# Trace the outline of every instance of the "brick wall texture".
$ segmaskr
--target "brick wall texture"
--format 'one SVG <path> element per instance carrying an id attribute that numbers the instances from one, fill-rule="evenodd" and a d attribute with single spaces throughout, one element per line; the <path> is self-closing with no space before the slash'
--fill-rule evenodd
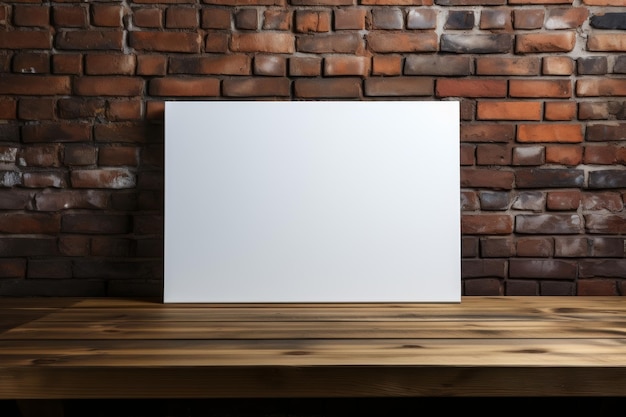
<path id="1" fill-rule="evenodd" d="M 134 1 L 8 0 L 0 3 L 0 295 L 122 296 L 162 294 L 164 164 L 163 110 L 165 100 L 457 100 L 461 106 L 460 150 L 461 190 L 462 287 L 465 295 L 626 295 L 626 0 L 138 0 Z"/>

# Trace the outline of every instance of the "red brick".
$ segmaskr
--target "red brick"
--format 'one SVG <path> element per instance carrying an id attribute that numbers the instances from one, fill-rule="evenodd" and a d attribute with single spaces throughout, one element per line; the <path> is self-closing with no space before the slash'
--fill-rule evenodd
<path id="1" fill-rule="evenodd" d="M 390 33 L 380 31 L 376 32 L 370 32 L 367 36 L 368 47 L 374 52 L 381 53 L 405 53 L 428 52 L 435 52 L 438 48 L 438 36 L 433 32 L 401 33 Z"/>
<path id="2" fill-rule="evenodd" d="M 263 23 L 262 28 L 266 30 L 280 30 L 285 31 L 291 29 L 292 15 L 292 11 L 285 9 L 278 9 L 274 10 L 270 9 L 271 10 L 265 10 L 263 14 Z M 230 26 L 223 28 L 224 29 L 228 29 Z"/>
<path id="3" fill-rule="evenodd" d="M 524 237 L 517 239 L 516 246 L 516 252 L 518 257 L 551 257 L 554 252 L 554 245 L 553 238 Z"/>
<path id="4" fill-rule="evenodd" d="M 107 113 L 108 119 L 112 121 L 129 120 L 140 120 L 142 113 L 142 102 L 139 100 L 116 100 L 114 101 L 109 101 L 108 106 Z"/>
<path id="5" fill-rule="evenodd" d="M 49 13 L 49 6 L 29 5 L 15 5 L 13 8 L 13 22 L 15 26 L 32 27 L 48 27 L 50 22 Z"/>
<path id="6" fill-rule="evenodd" d="M 585 147 L 584 158 L 584 162 L 588 164 L 613 165 L 619 165 L 626 164 L 626 147 L 624 146 L 609 144 L 597 145 L 588 145 Z"/>
<path id="7" fill-rule="evenodd" d="M 164 120 L 164 113 L 165 103 L 162 101 L 148 101 L 146 104 L 146 119 L 151 120 L 157 120 L 161 121 Z"/>
<path id="8" fill-rule="evenodd" d="M 366 10 L 361 8 L 351 7 L 346 8 L 339 8 L 334 10 L 334 30 L 365 30 L 366 14 Z"/>
<path id="9" fill-rule="evenodd" d="M 460 173 L 461 187 L 498 189 L 509 190 L 513 188 L 514 178 L 514 173 L 509 171 L 496 170 L 483 168 L 462 168 Z"/>
<path id="10" fill-rule="evenodd" d="M 103 237 L 95 236 L 91 240 L 91 255 L 97 256 L 120 257 L 128 257 L 131 253 L 131 240 L 123 238 Z"/>
<path id="11" fill-rule="evenodd" d="M 476 74 L 481 75 L 504 75 L 525 76 L 540 75 L 540 59 L 536 57 L 476 57 Z"/>
<path id="12" fill-rule="evenodd" d="M 195 8 L 187 7 L 170 6 L 166 9 L 165 22 L 166 28 L 181 29 L 193 29 L 198 28 L 199 23 L 198 12 Z"/>
<path id="13" fill-rule="evenodd" d="M 54 214 L 30 213 L 9 213 L 5 214 L 0 214 L 0 233 L 19 234 L 52 234 L 60 232 L 60 219 L 58 215 Z"/>
<path id="14" fill-rule="evenodd" d="M 28 172 L 23 174 L 23 186 L 26 187 L 42 189 L 43 188 L 67 188 L 67 177 L 65 172 L 57 171 L 38 171 L 36 172 Z"/>
<path id="15" fill-rule="evenodd" d="M 97 142 L 122 143 L 133 143 L 150 141 L 155 143 L 162 142 L 163 138 L 163 132 L 162 125 L 144 122 L 138 122 L 136 123 L 110 123 L 96 124 L 94 127 L 94 137 Z"/>
<path id="16" fill-rule="evenodd" d="M 263 6 L 286 6 L 286 0 L 202 0 L 203 3 L 214 5 L 237 6 L 256 6 L 254 5 Z M 317 0 L 316 5 L 322 5 L 324 0 Z M 191 1 L 186 1 L 168 0 L 174 2 L 193 2 Z M 292 0 L 291 4 L 298 4 L 298 0 Z M 330 0 L 335 1 L 337 0 Z"/>
<path id="17" fill-rule="evenodd" d="M 370 68 L 370 57 L 353 56 L 333 55 L 325 58 L 324 61 L 324 76 L 344 76 L 351 75 L 362 76 L 364 77 L 368 75 Z"/>
<path id="18" fill-rule="evenodd" d="M 542 119 L 542 102 L 520 101 L 479 101 L 477 104 L 477 118 L 483 120 L 536 120 L 538 121 Z"/>
<path id="19" fill-rule="evenodd" d="M 202 37 L 199 33 L 177 32 L 129 32 L 129 43 L 132 48 L 144 51 L 172 52 L 191 53 L 199 53 L 202 41 Z"/>
<path id="20" fill-rule="evenodd" d="M 587 5 L 596 6 L 624 6 L 624 0 L 583 0 L 582 3 Z"/>
<path id="21" fill-rule="evenodd" d="M 136 184 L 136 176 L 130 170 L 123 168 L 102 168 L 100 169 L 89 169 L 73 170 L 70 174 L 71 183 L 74 188 L 108 188 L 115 189 L 134 188 Z"/>
<path id="22" fill-rule="evenodd" d="M 294 35 L 286 33 L 280 33 L 264 32 L 262 33 L 233 33 L 230 42 L 230 47 L 233 52 L 254 52 L 277 53 L 291 53 L 295 52 L 295 39 Z"/>
<path id="23" fill-rule="evenodd" d="M 626 35 L 621 33 L 595 33 L 591 32 L 587 39 L 587 49 L 590 51 L 617 52 L 622 52 L 626 51 Z"/>
<path id="24" fill-rule="evenodd" d="M 469 235 L 498 235 L 509 234 L 513 232 L 513 217 L 505 214 L 480 214 L 476 215 L 462 215 L 461 220 L 461 233 Z"/>
<path id="25" fill-rule="evenodd" d="M 101 146 L 98 151 L 98 165 L 101 166 L 137 166 L 138 162 L 139 148 L 127 146 Z"/>
<path id="26" fill-rule="evenodd" d="M 429 6 L 433 5 L 433 0 L 361 0 L 360 4 L 366 5 L 383 6 Z"/>
<path id="27" fill-rule="evenodd" d="M 518 30 L 524 30 L 539 29 L 543 27 L 545 13 L 545 9 L 538 9 L 513 9 L 513 27 Z"/>
<path id="28" fill-rule="evenodd" d="M 144 81 L 139 78 L 130 77 L 98 76 L 89 76 L 75 79 L 74 86 L 75 94 L 83 96 L 137 96 L 142 94 L 144 85 Z"/>
<path id="29" fill-rule="evenodd" d="M 331 34 L 301 35 L 297 37 L 297 51 L 299 52 L 316 54 L 335 53 L 354 54 L 363 55 L 364 47 L 364 41 L 359 35 L 354 33 L 339 32 Z"/>
<path id="30" fill-rule="evenodd" d="M 347 78 L 317 79 L 298 79 L 294 81 L 294 91 L 295 97 L 304 98 L 356 98 L 361 97 L 361 79 L 357 78 L 345 77 Z"/>
<path id="31" fill-rule="evenodd" d="M 512 164 L 516 166 L 534 166 L 541 165 L 545 162 L 544 157 L 544 147 L 540 146 L 516 146 L 513 150 L 512 160 Z"/>
<path id="32" fill-rule="evenodd" d="M 511 12 L 505 9 L 501 10 L 496 9 L 496 10 L 483 9 L 480 14 L 480 18 L 479 27 L 484 30 L 490 29 L 495 30 L 497 29 L 502 30 L 512 30 L 512 25 Z"/>
<path id="33" fill-rule="evenodd" d="M 550 9 L 545 24 L 545 29 L 573 29 L 581 27 L 585 22 L 590 14 L 586 7 L 570 7 L 568 8 L 562 8 Z"/>
<path id="34" fill-rule="evenodd" d="M 254 59 L 253 71 L 255 75 L 268 76 L 286 76 L 287 72 L 287 60 L 284 56 L 268 55 L 257 55 Z"/>
<path id="35" fill-rule="evenodd" d="M 239 30 L 257 30 L 259 24 L 258 13 L 257 9 L 246 8 L 237 10 L 234 14 L 234 18 L 235 28 Z"/>
<path id="36" fill-rule="evenodd" d="M 8 237 L 0 236 L 0 252 L 5 257 L 43 256 L 57 255 L 57 237 Z"/>
<path id="37" fill-rule="evenodd" d="M 19 53 L 14 55 L 12 65 L 12 69 L 14 73 L 45 74 L 50 73 L 50 57 L 48 53 L 32 53 L 28 52 L 26 53 Z"/>
<path id="38" fill-rule="evenodd" d="M 572 95 L 572 86 L 570 80 L 509 80 L 509 94 L 512 97 L 527 98 L 541 97 L 558 98 L 570 98 Z"/>
<path id="39" fill-rule="evenodd" d="M 461 143 L 460 148 L 460 164 L 463 165 L 470 165 L 470 166 L 475 164 L 475 154 L 476 146 L 471 144 Z"/>
<path id="40" fill-rule="evenodd" d="M 12 99 L 0 99 L 0 120 L 9 120 L 17 118 L 17 104 L 16 100 Z"/>
<path id="41" fill-rule="evenodd" d="M 581 79 L 576 81 L 576 91 L 577 95 L 585 97 L 608 96 L 626 96 L 626 79 L 613 79 L 603 78 L 601 79 L 591 78 L 589 79 Z"/>
<path id="42" fill-rule="evenodd" d="M 50 120 L 54 118 L 55 100 L 50 98 L 22 98 L 19 100 L 18 115 L 21 120 Z"/>
<path id="43" fill-rule="evenodd" d="M 76 4 L 71 6 L 53 6 L 52 11 L 52 20 L 56 28 L 83 28 L 87 27 L 88 21 L 87 6 Z"/>
<path id="44" fill-rule="evenodd" d="M 251 60 L 249 56 L 242 54 L 231 54 L 229 55 L 190 57 L 171 57 L 169 60 L 169 72 L 173 74 L 204 74 L 227 75 L 251 75 Z"/>
<path id="45" fill-rule="evenodd" d="M 26 260 L 18 258 L 9 258 L 7 259 L 0 259 L 0 278 L 24 278 L 26 274 Z"/>
<path id="46" fill-rule="evenodd" d="M 73 123 L 58 122 L 51 123 L 27 125 L 22 128 L 22 139 L 25 143 L 44 142 L 82 142 L 91 140 L 91 126 L 84 123 Z"/>
<path id="47" fill-rule="evenodd" d="M 136 59 L 135 55 L 121 54 L 87 54 L 85 57 L 85 73 L 91 75 L 107 75 L 111 74 L 116 75 L 133 75 L 135 71 Z"/>
<path id="48" fill-rule="evenodd" d="M 197 97 L 210 96 L 219 96 L 220 92 L 220 80 L 216 78 L 209 78 L 205 77 L 195 78 L 169 77 L 164 78 L 159 78 L 151 80 L 149 86 L 150 95 L 163 96 Z"/>
<path id="49" fill-rule="evenodd" d="M 611 259 L 599 260 L 591 259 L 589 260 L 582 260 L 580 263 L 580 277 L 583 278 L 600 277 L 598 278 L 607 277 L 615 277 L 626 278 L 626 259 Z"/>
<path id="50" fill-rule="evenodd" d="M 464 295 L 471 296 L 500 296 L 504 295 L 504 290 L 503 283 L 499 280 L 495 278 L 483 278 L 479 279 L 473 279 L 469 280 L 465 279 L 463 280 L 464 286 Z"/>
<path id="51" fill-rule="evenodd" d="M 448 78 L 446 79 L 438 79 L 436 83 L 436 95 L 439 97 L 505 97 L 507 93 L 507 84 L 506 80 L 465 79 L 460 79 Z"/>
<path id="52" fill-rule="evenodd" d="M 55 47 L 60 49 L 69 50 L 114 50 L 121 51 L 123 48 L 123 31 L 99 30 L 95 30 L 76 30 L 68 31 L 62 30 L 57 33 L 55 40 Z"/>
<path id="53" fill-rule="evenodd" d="M 230 36 L 225 33 L 211 32 L 206 35 L 205 48 L 205 52 L 221 53 L 225 54 L 229 52 L 229 42 Z"/>
<path id="54" fill-rule="evenodd" d="M 322 59 L 317 57 L 289 57 L 289 76 L 306 76 L 313 77 L 321 75 L 321 67 Z"/>
<path id="55" fill-rule="evenodd" d="M 226 9 L 213 7 L 202 8 L 201 14 L 202 28 L 211 29 L 221 29 L 226 30 L 230 29 L 231 25 L 231 11 Z M 266 20 L 268 19 L 267 14 L 270 11 L 266 11 Z M 274 29 L 272 28 L 266 28 L 269 29 Z"/>
<path id="56" fill-rule="evenodd" d="M 54 73 L 59 74 L 67 74 L 78 75 L 82 73 L 83 67 L 83 62 L 81 54 L 56 54 L 52 56 L 52 68 Z"/>
<path id="57" fill-rule="evenodd" d="M 150 76 L 161 75 L 166 75 L 167 71 L 167 57 L 162 55 L 139 55 L 137 58 L 137 75 L 146 75 Z"/>
<path id="58" fill-rule="evenodd" d="M 516 215 L 515 230 L 517 233 L 538 234 L 580 234 L 582 231 L 582 222 L 579 214 L 534 214 L 530 215 Z"/>
<path id="59" fill-rule="evenodd" d="M 403 57 L 400 55 L 395 55 L 377 55 L 372 58 L 372 75 L 385 75 L 389 76 L 400 75 L 402 74 L 403 64 Z"/>
<path id="60" fill-rule="evenodd" d="M 66 144 L 64 150 L 64 156 L 63 163 L 68 166 L 80 166 L 93 165 L 97 162 L 96 149 L 93 145 L 81 144 Z"/>
<path id="61" fill-rule="evenodd" d="M 91 4 L 91 21 L 92 25 L 102 27 L 122 27 L 122 18 L 124 11 L 122 5 L 114 4 Z"/>
<path id="62" fill-rule="evenodd" d="M 577 283 L 577 289 L 576 296 L 617 296 L 622 294 L 617 289 L 617 283 L 615 280 L 605 279 L 579 279 Z"/>
<path id="63" fill-rule="evenodd" d="M 476 165 L 483 165 L 495 166 L 500 165 L 511 165 L 512 155 L 511 149 L 508 145 L 494 144 L 479 144 L 476 148 Z"/>
<path id="64" fill-rule="evenodd" d="M 480 238 L 480 246 L 481 256 L 487 258 L 502 257 L 500 258 L 506 257 L 515 256 L 515 244 L 513 240 L 509 238 Z"/>
<path id="65" fill-rule="evenodd" d="M 582 129 L 579 124 L 564 124 L 554 123 L 552 124 L 521 124 L 518 126 L 517 141 L 522 142 L 560 142 L 577 143 L 583 141 Z"/>
<path id="66" fill-rule="evenodd" d="M 570 75 L 574 73 L 575 66 L 573 58 L 562 56 L 548 56 L 543 58 L 542 63 L 542 73 L 545 75 Z"/>
<path id="67" fill-rule="evenodd" d="M 547 193 L 547 199 L 546 201 L 548 210 L 577 210 L 580 205 L 581 201 L 581 192 L 578 190 L 569 190 L 567 191 L 552 191 Z"/>
<path id="68" fill-rule="evenodd" d="M 373 97 L 380 96 L 388 96 L 392 97 L 407 96 L 432 96 L 434 89 L 434 80 L 429 77 L 372 77 L 365 80 L 365 95 Z"/>
<path id="69" fill-rule="evenodd" d="M 551 145 L 545 147 L 545 162 L 548 163 L 572 166 L 576 166 L 582 163 L 583 154 L 583 150 L 580 146 L 564 145 Z"/>
<path id="70" fill-rule="evenodd" d="M 30 30 L 8 31 L 4 30 L 0 32 L 0 49 L 18 50 L 31 49 L 42 49 L 47 50 L 51 48 L 52 44 L 52 35 L 50 31 L 42 30 Z"/>
<path id="71" fill-rule="evenodd" d="M 609 103 L 604 101 L 600 102 L 582 102 L 578 103 L 578 118 L 581 120 L 605 120 L 609 118 Z"/>
<path id="72" fill-rule="evenodd" d="M 133 9 L 133 24 L 138 27 L 145 28 L 161 28 L 163 20 L 163 10 L 156 8 L 142 8 L 138 9 Z"/>
<path id="73" fill-rule="evenodd" d="M 594 192 L 592 193 L 585 193 L 582 197 L 582 205 L 584 210 L 598 211 L 621 212 L 624 208 L 624 203 L 620 194 L 615 192 Z M 621 258 L 624 253 L 624 247 L 622 242 L 618 242 L 622 245 L 618 245 L 618 254 Z M 599 256 L 607 256 L 603 254 Z"/>
<path id="74" fill-rule="evenodd" d="M 98 98 L 88 99 L 72 97 L 70 98 L 65 98 L 59 99 L 57 104 L 59 117 L 65 119 L 76 119 L 92 117 L 104 117 L 105 113 L 105 101 Z"/>
<path id="75" fill-rule="evenodd" d="M 295 31 L 300 33 L 315 32 L 329 32 L 331 28 L 331 12 L 327 10 L 296 10 L 295 19 Z"/>
<path id="76" fill-rule="evenodd" d="M 223 81 L 223 95 L 229 97 L 288 97 L 290 94 L 290 83 L 289 79 L 280 77 L 272 77 L 270 78 L 262 78 L 228 79 Z"/>
<path id="77" fill-rule="evenodd" d="M 576 118 L 577 109 L 576 102 L 566 102 L 557 101 L 553 102 L 546 102 L 545 107 L 544 114 L 545 120 L 552 121 L 561 121 L 572 120 Z"/>
<path id="78" fill-rule="evenodd" d="M 487 123 L 473 124 L 463 123 L 460 128 L 461 140 L 463 142 L 510 142 L 514 140 L 515 136 L 515 125 L 511 124 L 491 124 Z"/>
<path id="79" fill-rule="evenodd" d="M 576 42 L 576 32 L 559 32 L 557 33 L 539 33 L 517 34 L 515 40 L 515 52 L 520 54 L 529 53 L 565 52 L 569 52 L 573 50 Z"/>

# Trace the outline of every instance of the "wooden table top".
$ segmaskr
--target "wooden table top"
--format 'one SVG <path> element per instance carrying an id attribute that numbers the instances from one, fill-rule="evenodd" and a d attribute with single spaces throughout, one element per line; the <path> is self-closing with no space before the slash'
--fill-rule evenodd
<path id="1" fill-rule="evenodd" d="M 522 396 L 626 396 L 626 297 L 479 297 L 464 297 L 460 303 L 364 304 L 166 304 L 154 299 L 87 298 L 0 298 L 0 399 L 67 398 L 156 398 L 287 397 Z"/>

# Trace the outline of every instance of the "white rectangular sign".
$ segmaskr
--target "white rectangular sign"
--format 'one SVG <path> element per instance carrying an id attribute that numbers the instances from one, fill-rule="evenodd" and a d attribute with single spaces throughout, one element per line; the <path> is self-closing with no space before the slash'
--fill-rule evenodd
<path id="1" fill-rule="evenodd" d="M 246 102 L 238 101 L 182 102 L 167 102 L 165 108 L 165 251 L 164 302 L 459 302 L 461 297 L 460 248 L 459 102 L 379 101 L 334 101 Z"/>

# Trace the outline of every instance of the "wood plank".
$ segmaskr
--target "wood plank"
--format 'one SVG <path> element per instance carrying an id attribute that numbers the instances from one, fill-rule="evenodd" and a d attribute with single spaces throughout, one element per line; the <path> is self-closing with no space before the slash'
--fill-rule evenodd
<path id="1" fill-rule="evenodd" d="M 581 339 L 448 339 L 304 340 L 110 340 L 77 341 L 71 340 L 45 340 L 34 344 L 29 341 L 0 341 L 0 370 L 17 367 L 52 367 L 56 366 L 84 368 L 97 367 L 145 367 L 242 366 L 354 366 L 359 365 L 382 366 L 569 366 L 626 367 L 626 339 Z"/>
<path id="2" fill-rule="evenodd" d="M 80 340 L 149 339 L 153 340 L 200 339 L 208 340 L 223 339 L 364 339 L 463 338 L 481 338 L 485 339 L 520 338 L 622 338 L 626 338 L 626 316 L 623 321 L 571 321 L 557 320 L 501 321 L 495 320 L 459 321 L 341 321 L 333 322 L 305 321 L 301 322 L 291 321 L 278 322 L 274 321 L 253 322 L 245 321 L 229 322 L 203 321 L 151 321 L 97 320 L 81 322 L 53 321 L 36 321 L 16 327 L 0 335 L 0 340 L 36 340 L 55 339 Z"/>

